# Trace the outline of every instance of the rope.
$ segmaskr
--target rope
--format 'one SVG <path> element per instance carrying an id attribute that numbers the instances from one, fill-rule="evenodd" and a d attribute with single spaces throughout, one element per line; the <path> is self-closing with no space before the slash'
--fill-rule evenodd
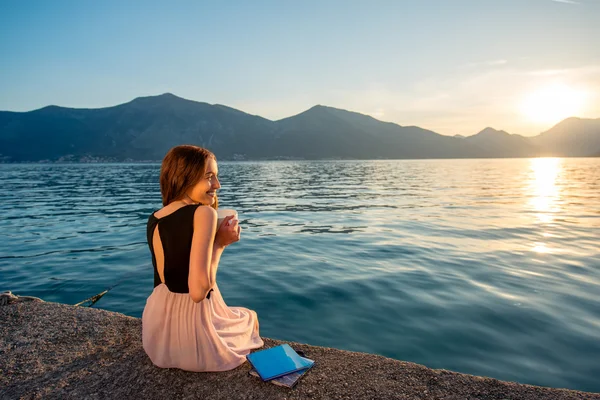
<path id="1" fill-rule="evenodd" d="M 135 270 L 126 274 L 116 283 L 111 286 L 105 290 L 74 305 L 75 306 L 81 306 L 83 305 L 87 307 L 91 307 L 97 302 L 107 293 L 114 288 L 118 286 L 122 283 L 132 275 L 139 271 Z"/>
<path id="2" fill-rule="evenodd" d="M 132 275 L 138 271 L 134 270 L 126 274 L 116 283 L 111 286 L 105 290 L 95 295 L 74 305 L 77 306 L 81 306 L 83 305 L 89 307 L 93 306 L 97 302 L 107 293 L 114 288 L 118 286 L 122 283 Z M 19 296 L 15 295 L 10 291 L 5 291 L 0 294 L 0 306 L 6 305 L 18 302 L 32 301 L 36 301 L 43 302 L 43 300 L 37 297 L 29 296 Z"/>
<path id="3" fill-rule="evenodd" d="M 5 291 L 1 293 L 0 294 L 0 306 L 6 305 L 18 302 L 34 301 L 39 302 L 43 302 L 43 300 L 39 298 L 31 296 L 19 296 L 15 295 L 10 291 Z"/>

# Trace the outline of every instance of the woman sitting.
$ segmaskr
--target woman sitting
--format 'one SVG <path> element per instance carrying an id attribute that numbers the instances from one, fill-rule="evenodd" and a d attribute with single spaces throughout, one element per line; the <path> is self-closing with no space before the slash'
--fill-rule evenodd
<path id="1" fill-rule="evenodd" d="M 159 182 L 164 207 L 150 215 L 147 226 L 147 238 L 154 268 L 154 290 L 147 300 L 142 317 L 142 329 L 143 348 L 156 366 L 164 368 L 178 368 L 190 371 L 223 371 L 233 369 L 245 362 L 246 356 L 251 350 L 264 346 L 259 334 L 259 325 L 256 312 L 243 307 L 228 307 L 222 297 L 216 282 L 217 269 L 221 255 L 226 246 L 239 240 L 241 231 L 237 221 L 230 215 L 218 226 L 216 190 L 220 188 L 216 158 L 210 151 L 196 146 L 178 146 L 169 150 L 162 163 Z"/>

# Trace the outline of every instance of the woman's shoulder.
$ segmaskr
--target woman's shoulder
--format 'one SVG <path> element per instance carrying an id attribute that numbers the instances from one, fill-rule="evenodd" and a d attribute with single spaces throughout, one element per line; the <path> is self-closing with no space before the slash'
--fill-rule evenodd
<path id="1" fill-rule="evenodd" d="M 194 212 L 195 218 L 206 219 L 213 220 L 211 219 L 216 219 L 218 218 L 218 214 L 216 210 L 212 207 L 204 205 L 198 205 Z"/>
<path id="2" fill-rule="evenodd" d="M 203 230 L 210 231 L 216 227 L 218 219 L 218 214 L 216 210 L 212 207 L 203 205 L 199 205 L 195 210 L 193 220 L 194 230 Z"/>

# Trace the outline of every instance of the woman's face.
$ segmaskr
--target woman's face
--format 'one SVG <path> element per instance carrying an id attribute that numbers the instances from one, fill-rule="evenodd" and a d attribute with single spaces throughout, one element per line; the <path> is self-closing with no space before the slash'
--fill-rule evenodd
<path id="1" fill-rule="evenodd" d="M 206 172 L 202 179 L 185 194 L 195 203 L 200 203 L 209 206 L 215 202 L 216 196 L 216 190 L 221 187 L 218 178 L 218 167 L 215 159 L 209 157 L 207 160 Z"/>

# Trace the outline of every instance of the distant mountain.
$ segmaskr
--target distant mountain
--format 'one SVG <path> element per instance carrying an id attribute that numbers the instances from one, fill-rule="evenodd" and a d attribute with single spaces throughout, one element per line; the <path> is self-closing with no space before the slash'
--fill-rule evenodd
<path id="1" fill-rule="evenodd" d="M 539 147 L 542 156 L 588 156 L 600 152 L 600 119 L 583 119 L 574 117 L 566 119 L 559 123 L 549 130 L 531 139 L 532 143 Z"/>
<path id="2" fill-rule="evenodd" d="M 0 112 L 0 161 L 9 162 L 38 161 L 92 161 L 161 160 L 168 149 L 177 144 L 196 144 L 211 149 L 220 160 L 237 159 L 349 159 L 428 158 L 517 157 L 544 155 L 588 156 L 600 151 L 600 120 L 568 119 L 535 138 L 527 138 L 488 128 L 471 137 L 451 137 L 413 126 L 404 126 L 380 121 L 367 115 L 319 105 L 297 115 L 277 121 L 273 121 L 225 106 L 187 100 L 168 93 L 163 95 L 137 98 L 130 102 L 112 107 L 97 109 L 76 109 L 52 106 L 29 112 Z"/>
<path id="3" fill-rule="evenodd" d="M 32 161 L 44 159 L 54 160 L 69 155 L 77 157 L 88 156 L 104 158 L 143 160 L 160 160 L 171 146 L 183 143 L 192 143 L 210 148 L 220 154 L 250 153 L 257 157 L 269 155 L 260 145 L 272 137 L 273 122 L 261 117 L 250 115 L 228 107 L 186 100 L 170 94 L 158 96 L 138 98 L 130 102 L 113 107 L 98 109 L 75 109 L 52 106 L 25 113 L 0 112 L 0 153 L 14 161 Z"/>
<path id="4" fill-rule="evenodd" d="M 504 131 L 499 131 L 488 127 L 475 135 L 465 138 L 466 141 L 487 151 L 488 155 L 495 158 L 524 157 L 529 157 L 539 155 L 539 149 L 529 139 L 519 135 L 514 134 L 510 134 Z"/>
<path id="5" fill-rule="evenodd" d="M 276 122 L 277 130 L 278 150 L 283 155 L 310 158 L 327 158 L 331 157 L 371 159 L 382 158 L 454 158 L 475 157 L 482 152 L 474 146 L 465 145 L 456 139 L 417 127 L 403 127 L 396 124 L 379 121 L 369 116 L 325 106 L 316 106 L 300 114 Z"/>

